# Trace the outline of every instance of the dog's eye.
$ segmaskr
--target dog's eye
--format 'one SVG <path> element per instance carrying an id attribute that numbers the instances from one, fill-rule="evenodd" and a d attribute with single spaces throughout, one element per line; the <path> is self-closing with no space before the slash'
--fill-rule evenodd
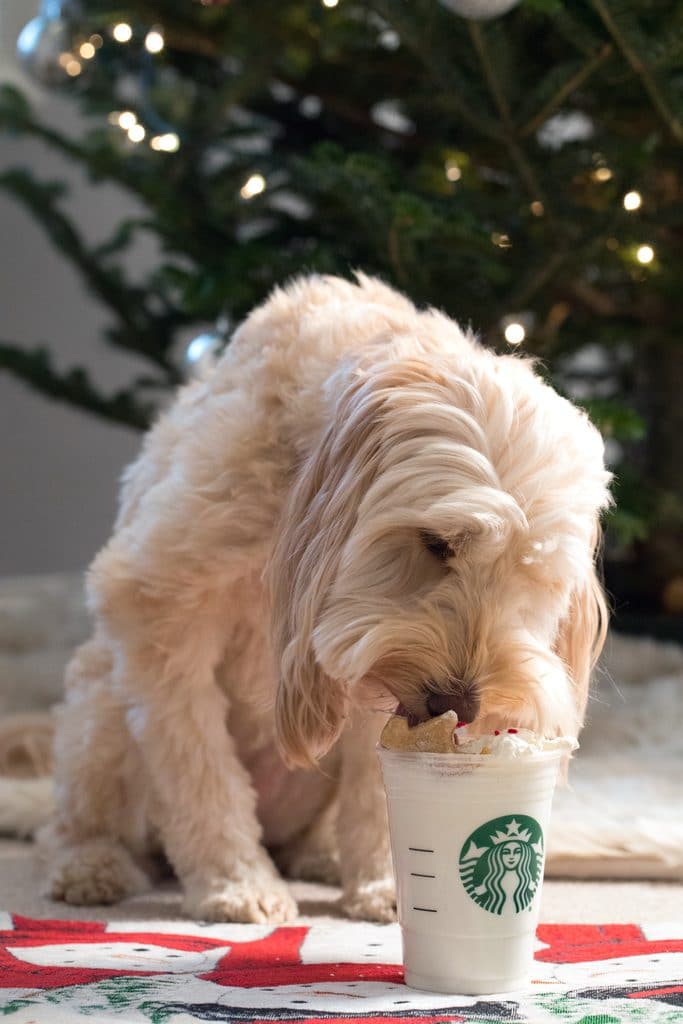
<path id="1" fill-rule="evenodd" d="M 446 562 L 453 557 L 455 553 L 453 548 L 449 542 L 443 538 L 435 534 L 425 531 L 421 531 L 421 540 L 423 545 L 428 551 L 442 562 Z"/>

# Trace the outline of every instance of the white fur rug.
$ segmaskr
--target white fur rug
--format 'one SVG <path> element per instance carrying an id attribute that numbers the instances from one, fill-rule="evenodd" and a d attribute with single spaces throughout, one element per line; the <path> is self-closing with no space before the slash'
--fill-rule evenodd
<path id="1" fill-rule="evenodd" d="M 683 878 L 683 648 L 650 640 L 611 634 L 597 677 L 580 748 L 571 765 L 568 787 L 556 791 L 548 855 L 547 874 L 558 876 L 617 878 Z"/>
<path id="2" fill-rule="evenodd" d="M 611 634 L 597 675 L 587 723 L 569 773 L 569 787 L 557 791 L 546 871 L 553 876 L 683 879 L 683 647 Z M 63 669 L 70 652 L 87 634 L 87 621 L 82 605 L 80 576 L 71 575 L 0 580 L 0 718 L 2 713 L 44 711 L 59 698 Z M 29 834 L 48 814 L 53 794 L 49 780 L 3 779 L 0 773 L 0 833 Z"/>

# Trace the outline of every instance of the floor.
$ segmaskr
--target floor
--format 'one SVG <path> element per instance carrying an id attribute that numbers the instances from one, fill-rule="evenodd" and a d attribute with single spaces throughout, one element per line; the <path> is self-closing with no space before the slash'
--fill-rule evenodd
<path id="1" fill-rule="evenodd" d="M 544 883 L 541 921 L 560 923 L 630 923 L 683 922 L 683 883 L 668 882 L 564 880 L 550 879 Z M 171 883 L 118 905 L 109 907 L 74 907 L 44 899 L 40 892 L 40 872 L 30 843 L 13 840 L 0 840 L 0 909 L 31 917 L 80 920 L 177 920 L 182 918 L 178 888 Z M 317 884 L 296 882 L 291 885 L 301 913 L 299 924 L 337 917 L 338 890 Z"/>

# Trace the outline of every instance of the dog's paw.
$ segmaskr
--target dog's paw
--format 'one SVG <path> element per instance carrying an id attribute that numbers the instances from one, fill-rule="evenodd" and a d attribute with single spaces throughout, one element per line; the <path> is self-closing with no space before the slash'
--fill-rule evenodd
<path id="1" fill-rule="evenodd" d="M 54 859 L 49 869 L 46 893 L 53 899 L 76 905 L 111 904 L 149 888 L 149 880 L 122 845 L 111 840 L 99 839 L 55 851 L 53 855 Z"/>
<path id="2" fill-rule="evenodd" d="M 285 882 L 277 877 L 252 879 L 246 878 L 238 880 L 224 879 L 211 885 L 207 892 L 193 887 L 185 895 L 184 910 L 195 918 L 201 920 L 219 922 L 259 923 L 284 923 L 295 919 L 298 913 L 297 904 L 291 895 Z"/>
<path id="3" fill-rule="evenodd" d="M 344 893 L 341 902 L 341 906 L 346 915 L 354 919 L 370 920 L 385 923 L 396 921 L 396 899 L 393 881 L 387 880 L 378 880 L 361 885 Z"/>

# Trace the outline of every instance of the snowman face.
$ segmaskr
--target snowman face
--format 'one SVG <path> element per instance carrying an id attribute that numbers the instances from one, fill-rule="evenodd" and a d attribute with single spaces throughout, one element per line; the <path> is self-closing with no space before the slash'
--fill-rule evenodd
<path id="1" fill-rule="evenodd" d="M 581 963 L 556 965 L 553 973 L 572 989 L 582 990 L 636 986 L 643 989 L 654 989 L 659 985 L 673 983 L 680 978 L 680 953 L 659 953 L 635 956 L 615 957 L 611 959 L 593 962 L 588 965 Z"/>
<path id="2" fill-rule="evenodd" d="M 47 945 L 31 947 L 8 947 L 8 951 L 22 961 L 42 966 L 60 966 L 74 968 L 92 968 L 106 970 L 151 972 L 162 974 L 199 974 L 211 971 L 230 949 L 228 945 L 201 951 L 191 951 L 168 948 L 150 943 L 134 942 L 117 942 L 107 943 L 106 938 L 103 942 L 68 945 Z"/>

